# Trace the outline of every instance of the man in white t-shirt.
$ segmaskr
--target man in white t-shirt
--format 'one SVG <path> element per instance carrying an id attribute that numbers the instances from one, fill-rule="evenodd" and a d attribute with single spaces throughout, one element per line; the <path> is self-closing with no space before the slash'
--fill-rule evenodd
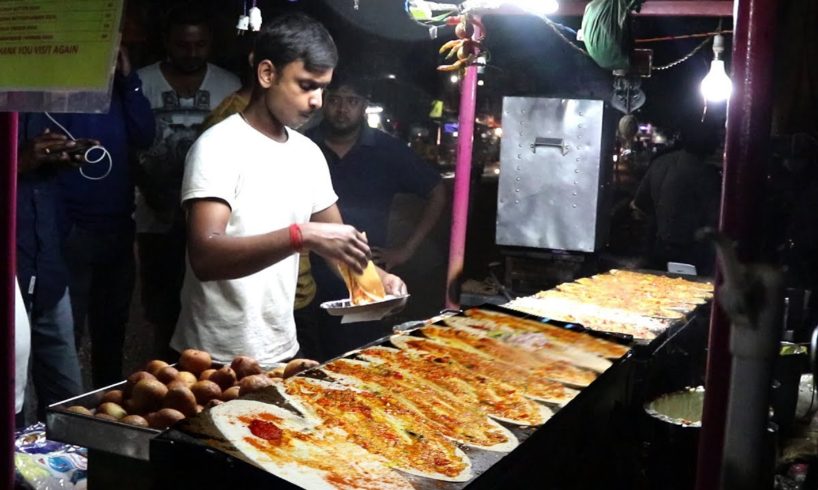
<path id="1" fill-rule="evenodd" d="M 167 59 L 145 67 L 137 71 L 143 83 L 143 92 L 150 102 L 156 118 L 156 139 L 152 147 L 140 154 L 137 176 L 138 189 L 135 214 L 142 292 L 142 301 L 146 319 L 155 327 L 155 357 L 170 357 L 168 345 L 179 314 L 179 297 L 184 271 L 184 218 L 179 202 L 185 155 L 197 137 L 203 120 L 224 98 L 240 87 L 238 77 L 208 62 L 211 44 L 211 32 L 204 10 L 185 4 L 169 11 L 164 34 Z"/>
<path id="2" fill-rule="evenodd" d="M 290 128 L 303 124 L 322 105 L 322 91 L 330 82 L 338 54 L 331 36 L 321 24 L 302 14 L 289 14 L 277 18 L 261 29 L 255 45 L 255 85 L 248 108 L 207 130 L 191 148 L 186 161 L 181 200 L 187 213 L 188 266 L 182 292 L 182 311 L 170 346 L 179 351 L 189 348 L 208 350 L 216 361 L 229 362 L 235 355 L 250 355 L 267 364 L 292 358 L 299 350 L 293 316 L 299 252 L 306 249 L 362 272 L 371 253 L 364 234 L 342 222 L 325 159 L 317 145 Z M 398 277 L 379 270 L 387 293 L 405 295 L 405 285 Z"/>

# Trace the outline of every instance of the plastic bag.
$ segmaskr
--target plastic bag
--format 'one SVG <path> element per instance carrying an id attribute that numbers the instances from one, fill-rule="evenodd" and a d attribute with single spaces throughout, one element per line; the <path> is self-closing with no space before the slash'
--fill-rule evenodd
<path id="1" fill-rule="evenodd" d="M 45 427 L 42 422 L 16 432 L 14 461 L 16 486 L 20 488 L 31 488 L 37 490 L 85 490 L 87 486 L 87 449 L 48 440 L 46 436 Z"/>
<path id="2" fill-rule="evenodd" d="M 593 0 L 586 6 L 582 21 L 582 31 L 586 49 L 591 57 L 600 67 L 611 70 L 628 69 L 630 65 L 630 54 L 632 46 L 632 38 L 630 30 L 629 14 L 631 10 L 638 10 L 641 5 L 640 0 Z"/>

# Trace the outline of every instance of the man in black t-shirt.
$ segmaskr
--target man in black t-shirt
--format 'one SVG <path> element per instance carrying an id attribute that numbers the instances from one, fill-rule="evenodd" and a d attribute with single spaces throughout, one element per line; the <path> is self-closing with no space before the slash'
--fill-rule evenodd
<path id="1" fill-rule="evenodd" d="M 713 269 L 714 256 L 709 245 L 696 242 L 695 232 L 704 226 L 717 227 L 722 173 L 711 157 L 719 143 L 718 133 L 703 126 L 696 125 L 683 132 L 683 148 L 655 158 L 636 191 L 631 207 L 653 218 L 656 232 L 651 266 L 664 271 L 668 261 L 687 263 L 695 265 L 699 274 L 710 274 Z"/>

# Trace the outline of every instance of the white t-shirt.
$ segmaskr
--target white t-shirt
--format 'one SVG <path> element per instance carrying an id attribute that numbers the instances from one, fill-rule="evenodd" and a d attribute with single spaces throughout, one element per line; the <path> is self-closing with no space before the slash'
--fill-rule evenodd
<path id="1" fill-rule="evenodd" d="M 199 88 L 193 97 L 180 98 L 162 74 L 159 62 L 137 70 L 143 84 L 143 93 L 150 102 L 156 118 L 156 138 L 151 148 L 139 154 L 139 160 L 153 188 L 167 208 L 159 210 L 149 207 L 143 195 L 137 188 L 135 218 L 137 233 L 167 233 L 175 220 L 181 218 L 178 202 L 185 156 L 198 135 L 199 127 L 207 115 L 226 97 L 240 88 L 240 81 L 235 75 L 215 65 L 207 64 L 207 71 Z"/>
<path id="2" fill-rule="evenodd" d="M 21 413 L 23 406 L 26 388 L 28 367 L 30 352 L 30 325 L 18 282 L 15 279 L 15 392 L 15 413 Z"/>
<path id="3" fill-rule="evenodd" d="M 233 115 L 206 131 L 193 145 L 187 157 L 181 196 L 182 202 L 199 198 L 217 198 L 226 202 L 232 209 L 225 233 L 230 236 L 252 236 L 284 228 L 294 223 L 308 223 L 312 214 L 324 210 L 336 202 L 326 161 L 321 151 L 310 139 L 288 128 L 288 140 L 284 143 L 276 142 L 253 128 L 239 115 Z M 296 252 L 285 259 L 259 272 L 239 279 L 202 282 L 193 274 L 188 259 L 181 297 L 181 313 L 170 346 L 179 351 L 189 348 L 207 350 L 216 361 L 229 362 L 237 355 L 249 355 L 265 365 L 294 356 L 298 349 L 293 312 L 299 260 Z"/>

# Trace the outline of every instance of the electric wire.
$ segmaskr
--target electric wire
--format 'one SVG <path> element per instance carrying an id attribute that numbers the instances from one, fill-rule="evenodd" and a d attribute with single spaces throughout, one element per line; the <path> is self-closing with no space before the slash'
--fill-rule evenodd
<path id="1" fill-rule="evenodd" d="M 664 65 L 654 66 L 653 65 L 652 70 L 660 71 L 669 69 L 674 67 L 686 61 L 692 57 L 703 48 L 711 41 L 712 36 L 707 38 L 698 45 L 688 53 L 682 57 L 674 61 Z"/>
<path id="2" fill-rule="evenodd" d="M 652 67 L 652 70 L 660 71 L 669 69 L 689 59 L 693 56 L 711 41 L 712 38 L 722 33 L 722 20 L 719 19 L 715 32 L 703 40 L 703 41 L 687 54 L 673 62 L 663 65 Z"/>
<path id="3" fill-rule="evenodd" d="M 583 55 L 590 58 L 590 56 L 588 52 L 578 46 L 564 35 L 559 28 L 563 26 L 552 21 L 544 16 L 539 16 L 553 31 L 563 41 L 571 48 Z"/>
<path id="4" fill-rule="evenodd" d="M 95 164 L 100 162 L 107 158 L 107 162 L 108 166 L 105 172 L 100 176 L 95 177 L 87 175 L 84 171 L 83 167 L 79 167 L 79 173 L 85 178 L 89 180 L 96 181 L 104 179 L 109 175 L 112 169 L 112 158 L 108 150 L 103 145 L 94 145 L 86 150 L 83 154 L 84 160 L 90 164 Z M 47 112 L 45 112 L 46 117 L 51 120 L 51 122 L 61 129 L 71 140 L 76 142 L 77 140 L 68 130 Z M 91 158 L 91 151 L 102 151 L 98 158 Z"/>
<path id="5" fill-rule="evenodd" d="M 634 43 L 639 44 L 659 42 L 676 40 L 708 37 L 712 37 L 719 34 L 723 35 L 726 34 L 732 34 L 733 30 L 726 30 L 722 31 L 699 33 L 680 35 L 667 36 L 651 38 L 634 39 Z"/>

